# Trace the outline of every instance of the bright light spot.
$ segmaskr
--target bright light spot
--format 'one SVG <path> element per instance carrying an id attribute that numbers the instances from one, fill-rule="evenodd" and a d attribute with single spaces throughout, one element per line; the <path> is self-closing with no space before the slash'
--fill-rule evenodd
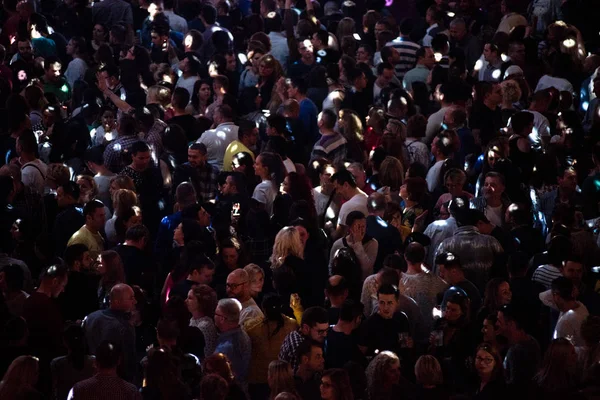
<path id="1" fill-rule="evenodd" d="M 344 166 L 346 169 L 350 166 L 350 162 L 344 162 Z"/>
<path id="2" fill-rule="evenodd" d="M 558 25 L 565 27 L 567 27 L 567 25 L 564 21 L 560 20 L 558 21 L 556 21 L 555 24 Z"/>
<path id="3" fill-rule="evenodd" d="M 172 79 L 170 75 L 164 74 L 163 77 L 163 81 L 167 83 L 172 83 Z"/>
<path id="4" fill-rule="evenodd" d="M 112 132 L 107 132 L 104 137 L 106 141 L 113 141 L 115 138 L 115 134 L 111 131 Z"/>
<path id="5" fill-rule="evenodd" d="M 354 33 L 353 36 L 355 40 L 360 41 L 361 39 L 360 35 L 358 33 Z"/>
<path id="6" fill-rule="evenodd" d="M 571 48 L 575 46 L 576 45 L 576 41 L 574 39 L 570 38 L 569 38 L 567 39 L 566 39 L 562 42 L 563 46 L 567 48 Z"/>
<path id="7" fill-rule="evenodd" d="M 269 19 L 275 18 L 276 14 L 277 15 L 275 11 L 271 11 L 273 12 L 270 12 L 267 14 L 267 18 L 271 18 Z"/>
<path id="8" fill-rule="evenodd" d="M 193 37 L 191 35 L 187 35 L 184 41 L 184 45 L 187 47 L 191 47 L 193 43 Z"/>
<path id="9" fill-rule="evenodd" d="M 65 93 L 66 93 L 68 92 L 68 88 L 66 84 L 65 84 L 61 86 L 60 90 Z"/>
<path id="10" fill-rule="evenodd" d="M 234 40 L 234 38 L 232 34 L 230 33 L 232 32 L 228 32 L 228 35 L 231 41 L 233 42 Z"/>
<path id="11" fill-rule="evenodd" d="M 479 71 L 482 67 L 483 63 L 482 60 L 477 60 L 475 64 L 474 69 L 475 71 Z"/>
<path id="12" fill-rule="evenodd" d="M 585 111 L 587 111 L 589 106 L 589 102 L 585 101 L 582 104 L 582 109 Z"/>
<path id="13" fill-rule="evenodd" d="M 501 56 L 501 58 L 503 62 L 507 62 L 509 59 L 509 58 L 506 54 L 502 53 Z"/>
<path id="14" fill-rule="evenodd" d="M 125 92 L 122 92 L 120 96 L 120 98 L 123 102 L 124 101 L 126 100 L 126 96 Z"/>
<path id="15" fill-rule="evenodd" d="M 113 146 L 113 150 L 117 152 L 119 152 L 123 149 L 122 148 L 121 144 L 117 143 L 116 142 Z"/>
<path id="16" fill-rule="evenodd" d="M 44 148 L 50 148 L 51 146 L 49 142 L 44 142 L 42 146 Z"/>
<path id="17" fill-rule="evenodd" d="M 309 39 L 305 39 L 303 43 L 306 49 L 306 50 L 311 52 L 313 51 L 313 47 L 312 43 Z"/>
<path id="18" fill-rule="evenodd" d="M 405 97 L 403 95 L 401 98 L 400 96 L 400 101 L 403 105 L 407 105 L 408 102 L 407 101 Z"/>
<path id="19" fill-rule="evenodd" d="M 335 216 L 335 211 L 330 207 L 329 206 L 326 212 L 326 217 L 330 219 L 333 219 Z"/>
<path id="20" fill-rule="evenodd" d="M 492 72 L 492 78 L 495 79 L 499 79 L 499 78 L 501 74 L 501 73 L 500 69 L 497 69 Z"/>
<path id="21" fill-rule="evenodd" d="M 312 162 L 312 166 L 314 170 L 315 169 L 318 168 L 319 164 L 319 162 L 315 160 L 315 161 Z"/>
<path id="22" fill-rule="evenodd" d="M 442 58 L 442 54 L 438 52 L 434 53 L 435 60 L 436 62 L 440 62 Z"/>
<path id="23" fill-rule="evenodd" d="M 238 58 L 241 64 L 246 64 L 248 60 L 247 56 L 245 54 L 241 53 L 239 53 L 238 56 Z"/>
<path id="24" fill-rule="evenodd" d="M 184 73 L 180 70 L 178 70 L 177 73 L 178 77 L 181 77 L 183 74 Z"/>
<path id="25" fill-rule="evenodd" d="M 447 11 L 447 16 L 451 18 L 454 18 L 455 17 L 455 13 L 450 11 L 448 13 Z"/>
<path id="26" fill-rule="evenodd" d="M 90 131 L 90 135 L 92 139 L 94 138 L 96 131 L 96 129 L 94 128 Z"/>

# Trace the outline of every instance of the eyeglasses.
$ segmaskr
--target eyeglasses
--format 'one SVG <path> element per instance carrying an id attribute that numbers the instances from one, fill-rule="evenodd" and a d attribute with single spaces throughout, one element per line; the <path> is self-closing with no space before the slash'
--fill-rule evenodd
<path id="1" fill-rule="evenodd" d="M 234 290 L 238 287 L 243 285 L 247 283 L 247 281 L 243 281 L 245 282 L 237 283 L 238 284 L 232 283 L 226 283 L 226 288 L 232 289 Z"/>
<path id="2" fill-rule="evenodd" d="M 494 359 L 492 358 L 486 357 L 482 357 L 476 356 L 475 359 L 475 361 L 486 365 L 491 365 L 494 361 Z"/>

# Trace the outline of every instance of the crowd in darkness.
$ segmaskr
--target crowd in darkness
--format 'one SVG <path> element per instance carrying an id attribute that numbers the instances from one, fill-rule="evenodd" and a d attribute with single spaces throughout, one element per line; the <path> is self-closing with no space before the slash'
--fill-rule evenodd
<path id="1" fill-rule="evenodd" d="M 415 400 L 600 400 L 600 37 L 598 0 L 38 0 L 3 0 L 0 21 L 0 400 Z"/>

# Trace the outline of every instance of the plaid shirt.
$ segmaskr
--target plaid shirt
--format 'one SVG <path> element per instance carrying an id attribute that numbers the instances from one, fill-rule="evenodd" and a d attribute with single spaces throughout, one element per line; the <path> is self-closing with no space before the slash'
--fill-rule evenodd
<path id="1" fill-rule="evenodd" d="M 123 153 L 129 150 L 132 144 L 140 140 L 135 134 L 134 136 L 122 136 L 109 144 L 107 146 L 104 152 L 104 165 L 111 171 L 118 174 L 127 164 Z"/>
<path id="2" fill-rule="evenodd" d="M 216 167 L 206 163 L 201 167 L 192 167 L 189 162 L 179 166 L 175 169 L 172 188 L 174 194 L 179 184 L 187 181 L 192 184 L 196 192 L 197 198 L 199 202 L 206 202 L 215 198 L 217 193 L 218 187 L 217 179 L 219 171 Z"/>
<path id="3" fill-rule="evenodd" d="M 301 343 L 303 343 L 305 339 L 303 335 L 297 330 L 288 334 L 285 338 L 282 344 L 278 358 L 282 361 L 288 362 L 292 367 L 293 371 L 295 372 L 299 364 L 299 361 L 297 355 L 297 350 Z"/>
<path id="4" fill-rule="evenodd" d="M 161 120 L 157 119 L 152 126 L 149 131 L 145 136 L 144 139 L 150 146 L 154 151 L 157 158 L 161 157 L 164 151 L 163 140 L 163 135 L 167 124 Z"/>

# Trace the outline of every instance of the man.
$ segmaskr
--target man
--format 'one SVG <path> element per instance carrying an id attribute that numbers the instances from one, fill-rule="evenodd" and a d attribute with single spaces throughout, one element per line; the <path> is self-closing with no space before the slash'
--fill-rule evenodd
<path id="1" fill-rule="evenodd" d="M 299 118 L 303 131 L 304 136 L 308 142 L 314 142 L 318 137 L 319 127 L 317 123 L 318 110 L 314 102 L 307 97 L 308 84 L 304 77 L 293 77 L 287 91 L 288 98 L 294 99 L 300 104 L 300 111 Z"/>
<path id="2" fill-rule="evenodd" d="M 125 23 L 132 27 L 133 23 L 133 15 L 131 5 L 123 0 L 106 0 L 104 1 L 94 3 L 92 7 L 92 20 L 94 24 L 101 24 L 105 26 L 109 29 L 118 23 Z"/>
<path id="3" fill-rule="evenodd" d="M 38 149 L 37 142 L 35 135 L 32 131 L 26 131 L 17 138 L 16 146 L 17 154 L 19 155 L 21 164 L 21 180 L 23 184 L 40 194 L 44 194 L 46 183 L 46 178 L 48 167 L 44 162 L 37 158 Z"/>
<path id="4" fill-rule="evenodd" d="M 443 240 L 438 247 L 436 251 L 436 256 L 445 252 L 450 252 L 458 256 L 461 261 L 466 277 L 476 285 L 480 292 L 484 290 L 487 282 L 496 270 L 500 271 L 505 270 L 504 257 L 504 251 L 499 242 L 494 238 L 490 236 L 481 234 L 475 226 L 477 222 L 474 210 L 465 209 L 461 207 L 454 215 L 458 227 L 455 231 L 452 237 Z M 461 198 L 456 201 L 462 201 Z"/>
<path id="5" fill-rule="evenodd" d="M 375 192 L 373 188 L 365 182 L 367 178 L 366 176 L 366 172 L 362 163 L 357 162 L 353 162 L 346 168 L 350 171 L 354 177 L 358 188 L 365 192 L 368 196 L 369 195 Z"/>
<path id="6" fill-rule="evenodd" d="M 245 220 L 246 213 L 248 209 L 249 199 L 244 181 L 244 176 L 240 173 L 235 172 L 227 175 L 223 183 L 220 188 L 220 193 L 215 204 L 217 209 L 216 216 L 211 223 L 216 230 L 223 229 L 228 230 L 230 225 L 233 221 L 237 222 Z"/>
<path id="7" fill-rule="evenodd" d="M 480 85 L 482 97 L 482 101 L 474 104 L 469 121 L 476 143 L 483 147 L 487 146 L 490 140 L 494 138 L 498 135 L 498 131 L 503 127 L 502 115 L 499 106 L 502 102 L 502 88 L 498 83 L 482 82 Z"/>
<path id="8" fill-rule="evenodd" d="M 446 304 L 448 299 L 456 292 L 463 292 L 469 299 L 470 303 L 471 315 L 476 315 L 480 308 L 482 299 L 479 291 L 475 285 L 466 278 L 459 257 L 450 252 L 446 252 L 436 256 L 435 263 L 439 272 L 439 276 L 450 286 L 444 293 L 444 297 L 442 301 L 442 305 Z"/>
<path id="9" fill-rule="evenodd" d="M 45 93 L 51 93 L 55 95 L 61 103 L 70 99 L 71 95 L 71 88 L 65 78 L 61 74 L 62 65 L 59 58 L 55 56 L 48 56 L 44 62 L 44 74 L 42 78 Z"/>
<path id="10" fill-rule="evenodd" d="M 314 145 L 310 158 L 311 160 L 315 160 L 319 158 L 325 159 L 336 165 L 344 161 L 347 153 L 347 141 L 342 135 L 334 130 L 337 119 L 335 112 L 329 109 L 325 109 L 319 114 L 318 126 L 321 137 Z"/>
<path id="11" fill-rule="evenodd" d="M 494 225 L 500 227 L 504 226 L 504 220 L 506 211 L 510 203 L 505 193 L 505 181 L 504 176 L 496 172 L 490 172 L 486 174 L 483 190 L 482 188 L 483 195 L 475 198 L 471 199 L 471 208 L 476 209 L 483 212 L 489 221 Z"/>
<path id="12" fill-rule="evenodd" d="M 168 120 L 168 125 L 179 125 L 185 133 L 187 140 L 190 141 L 197 140 L 201 133 L 197 128 L 197 120 L 192 116 L 187 108 L 190 101 L 191 95 L 190 93 L 193 92 L 193 83 L 191 88 L 185 87 L 179 87 L 175 88 L 171 97 L 171 103 L 173 110 L 174 116 Z"/>
<path id="13" fill-rule="evenodd" d="M 230 143 L 226 149 L 223 161 L 223 171 L 233 171 L 232 160 L 235 155 L 241 152 L 248 152 L 254 160 L 254 153 L 251 149 L 256 149 L 256 145 L 258 138 L 259 130 L 255 122 L 245 120 L 241 120 L 239 124 L 238 138 Z"/>
<path id="14" fill-rule="evenodd" d="M 478 150 L 475 144 L 475 140 L 471 131 L 467 125 L 467 113 L 465 107 L 455 106 L 450 106 L 445 113 L 443 121 L 447 128 L 456 132 L 460 143 L 460 147 L 459 151 L 455 153 L 453 158 L 457 166 L 463 169 L 466 161 L 471 165 Z"/>
<path id="15" fill-rule="evenodd" d="M 239 324 L 241 305 L 238 300 L 227 298 L 219 300 L 214 316 L 215 324 L 220 333 L 215 350 L 215 354 L 221 353 L 227 356 L 236 380 L 241 386 L 246 386 L 251 353 L 251 342 L 249 337 Z"/>
<path id="16" fill-rule="evenodd" d="M 85 224 L 76 232 L 72 235 L 67 244 L 69 246 L 76 244 L 84 244 L 88 248 L 91 257 L 95 260 L 104 249 L 104 240 L 99 232 L 104 229 L 105 221 L 105 209 L 104 204 L 97 200 L 92 200 L 85 205 L 83 209 L 83 216 L 85 219 Z"/>
<path id="17" fill-rule="evenodd" d="M 324 343 L 329 328 L 327 311 L 321 307 L 308 307 L 302 314 L 301 323 L 299 329 L 287 335 L 282 344 L 278 359 L 282 361 L 288 362 L 295 372 L 301 362 L 297 351 L 300 344 L 306 341 L 311 342 Z"/>
<path id="18" fill-rule="evenodd" d="M 502 80 L 501 69 L 503 62 L 500 52 L 496 44 L 489 42 L 484 45 L 483 53 L 484 61 L 479 65 L 476 64 L 474 73 L 477 73 L 478 81 L 493 82 L 499 82 Z"/>
<path id="19" fill-rule="evenodd" d="M 450 159 L 454 151 L 455 146 L 451 136 L 446 132 L 442 132 L 435 137 L 431 147 L 431 153 L 435 161 L 427 173 L 426 178 L 428 191 L 432 193 L 442 188 L 443 183 L 442 169 L 446 161 Z"/>
<path id="20" fill-rule="evenodd" d="M 79 204 L 80 190 L 79 186 L 74 182 L 71 181 L 58 187 L 56 198 L 59 212 L 54 221 L 52 232 L 52 236 L 55 246 L 56 254 L 62 255 L 70 238 L 85 224 L 85 218 L 83 215 L 83 210 Z"/>
<path id="21" fill-rule="evenodd" d="M 535 92 L 532 96 L 529 108 L 525 111 L 534 114 L 534 125 L 533 130 L 530 136 L 530 140 L 532 141 L 532 147 L 535 149 L 539 149 L 546 146 L 550 141 L 551 138 L 550 123 L 548 119 L 544 114 L 548 111 L 552 101 L 552 96 L 549 90 L 543 90 Z"/>
<path id="22" fill-rule="evenodd" d="M 141 400 L 142 396 L 136 386 L 120 378 L 117 372 L 118 368 L 123 360 L 123 349 L 114 341 L 104 341 L 98 345 L 95 354 L 95 361 L 96 373 L 93 377 L 86 379 L 80 381 L 74 385 L 69 394 L 69 399 L 82 399 L 97 400 L 109 398 L 128 400 Z"/>
<path id="23" fill-rule="evenodd" d="M 581 194 L 577 192 L 577 172 L 573 167 L 559 169 L 557 179 L 558 187 L 553 190 L 542 195 L 539 202 L 539 210 L 544 214 L 546 228 L 549 233 L 552 227 L 552 214 L 557 204 L 568 204 L 570 207 L 577 208 L 582 206 L 584 201 Z"/>
<path id="24" fill-rule="evenodd" d="M 399 27 L 399 36 L 391 42 L 386 44 L 386 46 L 391 46 L 398 50 L 400 57 L 400 62 L 396 66 L 396 76 L 401 82 L 403 79 L 405 74 L 415 66 L 416 60 L 416 52 L 420 47 L 417 43 L 410 41 L 410 35 L 413 30 L 414 26 L 413 22 L 407 18 L 402 20 Z"/>
<path id="25" fill-rule="evenodd" d="M 376 273 L 380 270 L 383 264 L 384 258 L 388 255 L 400 250 L 402 240 L 399 231 L 393 226 L 386 223 L 383 218 L 386 211 L 387 205 L 384 194 L 375 192 L 369 195 L 367 206 L 369 214 L 366 219 L 366 234 L 371 237 L 377 240 L 378 244 L 378 248 L 377 257 L 374 265 L 373 272 Z"/>
<path id="26" fill-rule="evenodd" d="M 30 294 L 24 290 L 25 278 L 25 272 L 21 265 L 13 264 L 9 264 L 2 267 L 0 271 L 0 293 L 2 293 L 7 309 L 12 316 L 20 317 L 23 313 L 24 304 Z"/>
<path id="27" fill-rule="evenodd" d="M 100 75 L 99 79 L 103 79 L 105 83 L 108 90 L 118 97 L 122 101 L 127 101 L 127 93 L 120 80 L 120 70 L 118 66 L 109 64 L 100 69 Z M 110 107 L 117 112 L 117 108 L 115 105 L 105 93 L 105 99 L 104 104 Z M 110 93 L 107 91 L 108 95 Z"/>
<path id="28" fill-rule="evenodd" d="M 334 325 L 338 320 L 341 307 L 348 297 L 349 292 L 347 283 L 345 278 L 340 275 L 333 275 L 327 279 L 327 285 L 325 289 L 325 297 L 328 301 L 329 299 L 330 307 L 328 308 L 329 320 L 330 325 Z"/>
<path id="29" fill-rule="evenodd" d="M 63 317 L 68 321 L 73 321 L 82 320 L 89 314 L 98 309 L 98 299 L 97 295 L 98 281 L 98 277 L 91 271 L 91 267 L 94 261 L 90 256 L 89 252 L 86 246 L 82 244 L 76 244 L 68 247 L 64 253 L 64 261 L 69 271 L 68 276 L 68 281 L 63 293 L 57 298 Z"/>
<path id="30" fill-rule="evenodd" d="M 450 22 L 450 37 L 453 48 L 462 50 L 465 56 L 466 67 L 471 72 L 476 62 L 480 57 L 482 48 L 479 39 L 469 33 L 467 27 L 465 20 L 461 18 L 456 18 Z"/>
<path id="31" fill-rule="evenodd" d="M 541 287 L 545 290 L 550 289 L 552 282 L 562 274 L 561 269 L 564 261 L 569 257 L 571 250 L 571 244 L 569 238 L 561 235 L 555 235 L 550 241 L 548 245 L 547 256 L 546 263 L 539 266 L 534 270 L 531 280 Z"/>
<path id="32" fill-rule="evenodd" d="M 47 62 L 49 57 L 55 57 L 58 55 L 56 43 L 51 39 L 47 37 L 49 34 L 48 23 L 46 19 L 42 14 L 34 13 L 30 15 L 27 28 L 31 36 L 31 41 L 34 51 L 35 57 L 43 57 Z"/>
<path id="33" fill-rule="evenodd" d="M 411 91 L 413 82 L 421 82 L 427 84 L 431 69 L 432 69 L 435 64 L 435 59 L 433 51 L 430 47 L 420 47 L 416 53 L 417 63 L 414 69 L 407 71 L 403 79 L 403 86 L 406 91 Z"/>
<path id="34" fill-rule="evenodd" d="M 360 326 L 362 321 L 364 304 L 349 299 L 344 301 L 339 309 L 339 318 L 329 331 L 327 335 L 325 352 L 326 368 L 343 368 L 346 363 L 350 361 L 357 362 L 364 365 L 366 361 L 362 353 L 359 348 L 357 339 L 355 332 Z"/>
<path id="35" fill-rule="evenodd" d="M 28 37 L 24 36 L 17 38 L 17 47 L 18 51 L 11 60 L 10 67 L 13 72 L 12 81 L 14 89 L 24 89 L 26 84 L 34 77 L 34 70 L 35 64 L 32 44 Z"/>
<path id="36" fill-rule="evenodd" d="M 335 190 L 346 202 L 341 207 L 340 212 L 338 217 L 337 228 L 331 235 L 332 239 L 336 240 L 344 236 L 345 236 L 347 229 L 346 220 L 349 214 L 353 211 L 358 211 L 362 212 L 364 216 L 368 215 L 367 202 L 368 196 L 361 190 L 357 188 L 354 178 L 350 172 L 346 170 L 342 170 L 337 172 L 331 177 Z"/>
<path id="37" fill-rule="evenodd" d="M 302 400 L 310 400 L 320 397 L 320 374 L 324 371 L 325 360 L 323 354 L 323 347 L 321 343 L 307 340 L 299 344 L 296 354 L 299 360 L 299 365 L 294 375 L 295 387 L 299 394 Z"/>
<path id="38" fill-rule="evenodd" d="M 350 109 L 355 111 L 361 119 L 364 125 L 366 123 L 366 119 L 372 100 L 372 94 L 367 88 L 368 82 L 365 74 L 361 69 L 356 67 L 346 72 L 347 79 L 351 86 L 350 90 L 346 92 L 343 100 L 341 106 L 342 109 Z"/>
<path id="39" fill-rule="evenodd" d="M 173 239 L 173 233 L 182 220 L 182 211 L 189 206 L 196 204 L 197 200 L 196 192 L 192 183 L 186 181 L 177 185 L 175 193 L 175 204 L 174 208 L 176 212 L 163 218 L 160 223 L 154 247 L 154 251 L 158 256 L 162 261 L 172 247 Z M 207 224 L 210 225 L 210 219 Z"/>
<path id="40" fill-rule="evenodd" d="M 521 388 L 526 388 L 537 372 L 541 361 L 541 353 L 539 345 L 536 340 L 525 332 L 523 328 L 527 320 L 532 317 L 526 314 L 512 305 L 505 305 L 498 311 L 497 322 L 499 333 L 507 339 L 509 343 L 509 348 L 504 363 L 505 376 L 507 383 L 516 389 Z"/>
<path id="41" fill-rule="evenodd" d="M 418 304 L 425 322 L 427 329 L 432 329 L 434 321 L 432 311 L 437 302 L 437 295 L 447 290 L 448 284 L 438 276 L 430 272 L 422 265 L 426 254 L 423 245 L 417 242 L 413 242 L 408 245 L 404 253 L 404 258 L 407 264 L 408 268 L 406 272 L 402 273 L 398 288 L 400 292 L 406 296 L 413 298 Z"/>
<path id="42" fill-rule="evenodd" d="M 285 72 L 287 69 L 288 62 L 289 58 L 289 48 L 287 42 L 287 38 L 283 29 L 281 16 L 275 12 L 269 12 L 268 16 L 264 17 L 265 33 L 267 33 L 271 43 L 271 49 L 270 54 L 279 61 Z"/>
<path id="43" fill-rule="evenodd" d="M 84 37 L 73 37 L 68 43 L 66 50 L 67 54 L 73 58 L 71 62 L 70 61 L 64 75 L 70 88 L 73 87 L 76 80 L 83 80 L 88 67 L 86 62 L 83 60 L 82 56 L 86 48 L 86 43 Z"/>
<path id="44" fill-rule="evenodd" d="M 430 145 L 441 129 L 444 122 L 445 115 L 449 108 L 456 103 L 462 100 L 463 85 L 455 82 L 453 83 L 445 83 L 436 88 L 434 98 L 440 102 L 440 110 L 432 114 L 428 119 L 426 131 L 426 137 L 422 139 L 426 144 Z"/>
<path id="45" fill-rule="evenodd" d="M 239 325 L 246 327 L 254 321 L 258 319 L 262 319 L 264 316 L 261 310 L 252 297 L 250 291 L 251 287 L 250 282 L 250 278 L 247 272 L 243 269 L 237 269 L 228 274 L 226 284 L 227 296 L 238 300 L 241 305 L 239 320 Z"/>
<path id="46" fill-rule="evenodd" d="M 183 182 L 189 182 L 193 185 L 198 201 L 205 202 L 212 200 L 216 197 L 218 185 L 217 186 L 218 170 L 217 166 L 207 163 L 207 157 L 208 151 L 206 145 L 201 143 L 194 143 L 188 149 L 188 162 L 178 166 L 175 170 L 173 180 L 173 187 L 176 188 Z"/>
<path id="47" fill-rule="evenodd" d="M 514 249 L 527 253 L 531 259 L 534 255 L 542 252 L 545 245 L 545 240 L 540 234 L 540 229 L 532 226 L 532 214 L 529 206 L 523 203 L 511 203 L 507 209 L 505 215 L 505 225 L 509 230 L 510 240 L 516 245 Z"/>
<path id="48" fill-rule="evenodd" d="M 87 167 L 94 174 L 94 180 L 98 187 L 98 193 L 97 198 L 105 204 L 110 205 L 112 204 L 112 200 L 110 192 L 110 183 L 115 174 L 110 171 L 105 165 L 104 160 L 104 147 L 100 145 L 89 148 L 85 153 L 84 158 Z"/>
<path id="49" fill-rule="evenodd" d="M 237 139 L 239 127 L 233 123 L 233 111 L 230 106 L 224 104 L 217 107 L 214 116 L 214 124 L 215 128 L 204 132 L 196 142 L 205 145 L 207 150 L 207 162 L 211 165 L 217 167 L 220 171 L 223 167 L 223 161 L 226 150 L 230 143 Z"/>
<path id="50" fill-rule="evenodd" d="M 311 41 L 314 50 L 317 54 L 320 59 L 320 64 L 326 65 L 337 62 L 340 58 L 340 54 L 336 51 L 329 47 L 329 34 L 327 30 L 323 29 L 319 29 L 314 33 L 312 34 Z"/>
<path id="51" fill-rule="evenodd" d="M 394 67 L 391 63 L 387 62 L 381 62 L 377 67 L 377 77 L 374 83 L 373 90 L 373 104 L 382 105 L 385 99 L 385 95 L 388 91 L 387 89 L 394 88 L 393 83 L 395 76 L 395 72 Z"/>
<path id="52" fill-rule="evenodd" d="M 138 285 L 145 289 L 151 286 L 152 278 L 157 270 L 156 262 L 151 254 L 145 251 L 150 241 L 150 233 L 147 227 L 141 224 L 130 227 L 125 234 L 125 241 L 121 244 L 117 245 L 114 249 L 119 255 L 123 263 L 126 280 L 130 285 Z"/>
<path id="53" fill-rule="evenodd" d="M 297 45 L 298 47 L 298 51 L 300 55 L 300 59 L 294 62 L 289 66 L 288 71 L 288 75 L 290 79 L 297 78 L 301 78 L 305 76 L 317 65 L 313 47 L 312 43 L 308 39 L 303 41 L 298 41 Z"/>
<path id="54" fill-rule="evenodd" d="M 124 154 L 130 150 L 131 146 L 139 140 L 137 136 L 137 121 L 131 115 L 123 114 L 119 120 L 117 127 L 118 134 L 118 138 L 106 146 L 104 153 L 104 164 L 112 173 L 119 173 L 126 166 L 126 162 Z"/>
<path id="55" fill-rule="evenodd" d="M 182 73 L 177 81 L 176 88 L 182 87 L 187 90 L 191 98 L 193 94 L 195 82 L 199 80 L 198 75 L 200 71 L 201 67 L 201 61 L 194 55 L 189 53 L 179 62 L 179 69 Z"/>
<path id="56" fill-rule="evenodd" d="M 566 277 L 562 276 L 553 280 L 551 288 L 552 299 L 555 306 L 560 312 L 559 318 L 554 331 L 553 338 L 567 338 L 575 346 L 586 346 L 581 336 L 581 324 L 586 319 L 589 314 L 588 310 L 584 304 L 576 300 L 575 295 L 577 290 L 571 280 Z M 540 293 L 540 298 L 543 296 Z"/>
<path id="57" fill-rule="evenodd" d="M 163 0 L 163 12 L 168 18 L 171 29 L 177 32 L 181 33 L 185 35 L 187 33 L 188 29 L 187 21 L 182 17 L 174 12 L 174 0 Z"/>
<path id="58" fill-rule="evenodd" d="M 359 339 L 360 350 L 367 356 L 371 356 L 379 352 L 386 350 L 392 351 L 397 354 L 401 354 L 401 350 L 412 346 L 412 340 L 409 335 L 410 328 L 408 319 L 405 313 L 402 312 L 396 313 L 400 293 L 397 287 L 393 285 L 386 284 L 381 286 L 377 292 L 379 310 L 369 318 L 362 324 Z M 401 332 L 406 338 L 401 342 L 399 339 Z"/>
<path id="59" fill-rule="evenodd" d="M 434 4 L 427 9 L 425 19 L 427 24 L 429 25 L 426 31 L 425 35 L 422 40 L 422 46 L 430 46 L 433 39 L 436 35 L 443 32 L 447 32 L 443 26 L 444 19 L 445 17 L 443 11 Z"/>
<path id="60" fill-rule="evenodd" d="M 177 296 L 185 300 L 189 291 L 193 286 L 200 284 L 205 284 L 209 285 L 212 281 L 215 273 L 215 265 L 209 258 L 199 252 L 192 249 L 187 249 L 188 253 L 186 259 L 187 265 L 186 269 L 188 273 L 186 279 L 176 284 L 171 290 L 169 294 L 169 297 Z"/>
<path id="61" fill-rule="evenodd" d="M 110 305 L 108 309 L 96 311 L 86 317 L 84 324 L 84 329 L 89 351 L 92 355 L 102 348 L 101 344 L 106 341 L 110 341 L 121 347 L 124 351 L 122 363 L 119 366 L 119 376 L 129 382 L 134 381 L 136 370 L 136 338 L 134 326 L 129 321 L 131 312 L 135 310 L 136 300 L 133 289 L 129 285 L 123 284 L 117 284 L 110 290 Z"/>

